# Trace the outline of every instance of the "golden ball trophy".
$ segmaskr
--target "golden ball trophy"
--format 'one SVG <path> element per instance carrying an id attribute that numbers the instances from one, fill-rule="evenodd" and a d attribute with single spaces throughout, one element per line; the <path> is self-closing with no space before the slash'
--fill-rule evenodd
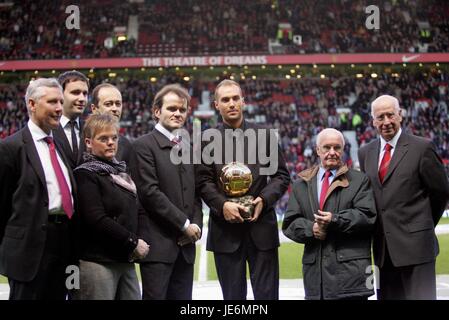
<path id="1" fill-rule="evenodd" d="M 252 184 L 253 178 L 250 169 L 244 164 L 237 162 L 233 162 L 224 166 L 221 171 L 220 180 L 223 190 L 228 197 L 228 201 L 237 203 L 245 207 L 248 211 L 239 211 L 244 220 L 248 220 L 252 218 L 254 211 L 254 206 L 252 203 L 254 197 L 250 195 L 245 195 L 248 191 Z"/>

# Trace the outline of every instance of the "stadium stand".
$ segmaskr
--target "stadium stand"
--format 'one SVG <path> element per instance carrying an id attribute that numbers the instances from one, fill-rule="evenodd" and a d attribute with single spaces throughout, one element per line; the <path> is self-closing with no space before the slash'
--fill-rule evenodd
<path id="1" fill-rule="evenodd" d="M 72 1 L 52 1 L 38 0 L 31 3 L 24 1 L 12 1 L 0 7 L 0 60 L 90 58 L 150 56 L 172 56 L 189 55 L 270 53 L 270 39 L 283 44 L 283 53 L 348 53 L 371 52 L 447 52 L 449 40 L 449 4 L 440 0 L 390 1 L 371 0 L 343 1 L 332 0 L 320 1 L 310 0 L 244 1 L 154 0 L 131 4 L 126 1 L 106 0 L 83 2 L 80 6 L 80 29 L 65 30 L 65 22 L 68 16 L 65 9 Z M 368 15 L 363 9 L 368 5 L 377 5 L 382 14 L 380 30 L 369 30 L 364 26 Z M 131 36 L 122 41 L 117 41 L 118 27 L 130 34 L 131 21 L 137 21 L 135 36 Z M 301 37 L 301 43 L 293 43 L 294 34 Z M 105 48 L 104 43 L 109 37 L 112 45 Z M 42 18 L 42 12 L 54 12 L 45 16 L 45 22 Z"/>

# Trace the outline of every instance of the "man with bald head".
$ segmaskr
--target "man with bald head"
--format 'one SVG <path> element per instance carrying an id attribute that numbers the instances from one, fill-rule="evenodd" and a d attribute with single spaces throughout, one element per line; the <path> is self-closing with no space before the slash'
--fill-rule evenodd
<path id="1" fill-rule="evenodd" d="M 93 114 L 103 114 L 107 113 L 114 117 L 119 122 L 121 118 L 123 107 L 122 97 L 121 93 L 117 87 L 108 83 L 102 83 L 95 87 L 92 92 L 92 98 L 91 109 Z M 130 167 L 130 159 L 132 158 L 133 148 L 131 142 L 123 135 L 119 134 L 118 146 L 117 150 L 116 159 L 119 161 L 125 161 L 128 167 Z"/>
<path id="2" fill-rule="evenodd" d="M 374 293 L 373 289 L 366 285 L 371 272 L 371 239 L 376 217 L 376 212 L 373 193 L 367 176 L 360 172 L 348 168 L 341 160 L 345 142 L 342 133 L 337 130 L 329 128 L 321 131 L 317 136 L 316 151 L 320 159 L 320 164 L 299 173 L 299 178 L 294 182 L 283 224 L 282 229 L 286 236 L 296 242 L 305 244 L 303 259 L 302 258 L 304 280 L 305 298 L 310 300 L 361 299 L 366 299 Z"/>
<path id="3" fill-rule="evenodd" d="M 439 250 L 434 230 L 446 207 L 449 196 L 448 180 L 441 160 L 433 143 L 426 139 L 405 133 L 401 128 L 402 117 L 398 99 L 388 95 L 382 95 L 371 103 L 371 113 L 374 125 L 381 136 L 360 149 L 358 154 L 361 170 L 369 176 L 374 191 L 377 209 L 379 215 L 374 238 L 373 251 L 376 265 L 380 270 L 380 287 L 378 291 L 378 298 L 383 300 L 398 299 L 436 299 L 435 261 Z"/>

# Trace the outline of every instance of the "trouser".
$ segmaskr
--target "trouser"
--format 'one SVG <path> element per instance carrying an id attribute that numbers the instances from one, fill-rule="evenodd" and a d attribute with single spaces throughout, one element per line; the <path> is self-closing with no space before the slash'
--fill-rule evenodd
<path id="1" fill-rule="evenodd" d="M 192 300 L 194 265 L 186 262 L 182 253 L 180 251 L 177 258 L 174 263 L 150 262 L 142 263 L 140 267 L 143 289 L 143 300 Z"/>
<path id="2" fill-rule="evenodd" d="M 215 252 L 214 255 L 217 273 L 222 290 L 224 300 L 246 300 L 247 291 L 246 270 L 246 264 L 248 261 L 251 283 L 255 300 L 277 300 L 279 297 L 279 273 L 278 248 L 264 251 L 257 249 L 248 233 L 246 238 L 235 252 L 229 253 L 219 253 Z"/>
<path id="3" fill-rule="evenodd" d="M 141 300 L 141 294 L 134 263 L 107 262 L 103 263 L 80 260 L 80 288 L 77 290 L 73 290 L 73 300 Z"/>
<path id="4" fill-rule="evenodd" d="M 436 300 L 436 287 L 435 260 L 428 263 L 399 267 L 394 267 L 387 249 L 386 249 L 384 265 L 379 269 L 379 280 L 378 299 L 383 300 Z"/>
<path id="5" fill-rule="evenodd" d="M 57 221 L 49 221 L 47 225 L 47 236 L 42 256 L 37 273 L 34 279 L 28 282 L 23 282 L 12 279 L 8 279 L 10 288 L 9 300 L 64 300 L 67 298 L 66 277 L 69 276 L 65 272 L 69 262 L 69 251 L 70 245 L 69 228 L 69 224 L 66 216 Z"/>

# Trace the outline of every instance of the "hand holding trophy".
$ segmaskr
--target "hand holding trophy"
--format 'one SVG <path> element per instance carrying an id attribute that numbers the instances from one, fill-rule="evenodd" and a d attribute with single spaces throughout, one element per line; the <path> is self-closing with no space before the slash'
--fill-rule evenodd
<path id="1" fill-rule="evenodd" d="M 241 211 L 240 214 L 244 220 L 249 220 L 252 218 L 254 211 L 254 205 L 252 204 L 254 197 L 250 195 L 245 195 L 248 191 L 252 184 L 253 178 L 250 169 L 244 164 L 237 162 L 231 162 L 222 168 L 220 180 L 223 190 L 228 197 L 228 201 L 237 203 L 245 207 L 248 211 Z"/>

